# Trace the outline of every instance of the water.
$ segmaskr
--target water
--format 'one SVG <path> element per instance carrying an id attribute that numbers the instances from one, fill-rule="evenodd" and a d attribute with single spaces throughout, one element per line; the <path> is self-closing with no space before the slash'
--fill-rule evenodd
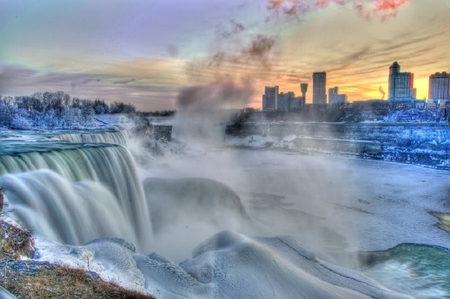
<path id="1" fill-rule="evenodd" d="M 27 143 L 15 141 L 2 142 L 2 154 L 0 160 L 0 185 L 4 187 L 13 218 L 19 219 L 34 231 L 57 240 L 71 244 L 79 244 L 89 241 L 93 238 L 114 234 L 113 227 L 124 226 L 117 232 L 123 237 L 135 242 L 139 249 L 148 249 L 152 240 L 152 229 L 150 211 L 144 198 L 143 191 L 133 158 L 127 149 L 121 145 L 101 144 L 87 144 L 55 142 L 37 142 Z M 85 221 L 89 214 L 95 221 Z M 83 221 L 87 225 L 82 229 Z M 41 212 L 34 216 L 37 211 Z M 131 229 L 134 233 L 130 234 Z"/>
<path id="2" fill-rule="evenodd" d="M 390 288 L 399 292 L 412 295 L 416 298 L 450 298 L 450 250 L 441 247 L 413 244 L 402 244 L 390 250 L 368 253 L 365 257 L 365 261 L 364 266 L 360 269 L 363 273 Z"/>

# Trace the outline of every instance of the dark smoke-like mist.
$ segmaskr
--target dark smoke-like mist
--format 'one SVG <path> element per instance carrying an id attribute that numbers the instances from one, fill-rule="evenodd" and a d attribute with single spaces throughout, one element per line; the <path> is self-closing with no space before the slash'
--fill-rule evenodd
<path id="1" fill-rule="evenodd" d="M 255 92 L 251 84 L 246 85 L 237 83 L 227 79 L 204 85 L 188 87 L 180 91 L 178 98 L 178 111 L 173 124 L 173 131 L 174 137 L 184 139 L 193 142 L 193 140 L 206 144 L 214 143 L 219 140 L 223 140 L 224 134 L 224 123 L 230 119 L 232 111 L 227 109 L 243 107 L 249 103 Z"/>
<path id="2" fill-rule="evenodd" d="M 267 80 L 271 74 L 273 65 L 277 54 L 275 50 L 277 45 L 277 40 L 275 36 L 261 34 L 257 34 L 250 39 L 247 43 L 243 43 L 232 38 L 225 39 L 223 45 L 218 47 L 211 55 L 199 60 L 192 61 L 186 65 L 186 72 L 191 82 L 195 83 L 197 82 L 226 81 L 244 82 L 244 84 L 251 83 L 258 79 L 262 79 Z"/>
<path id="3" fill-rule="evenodd" d="M 385 92 L 383 88 L 381 87 L 383 86 L 379 86 L 379 91 L 382 96 L 381 100 L 382 98 L 384 101 L 386 93 Z"/>
<path id="4" fill-rule="evenodd" d="M 231 80 L 224 80 L 200 86 L 196 86 L 185 88 L 179 93 L 178 100 L 178 106 L 181 111 L 192 110 L 203 110 L 225 108 L 241 107 L 248 104 L 255 91 L 251 86 L 245 86 L 237 83 Z"/>

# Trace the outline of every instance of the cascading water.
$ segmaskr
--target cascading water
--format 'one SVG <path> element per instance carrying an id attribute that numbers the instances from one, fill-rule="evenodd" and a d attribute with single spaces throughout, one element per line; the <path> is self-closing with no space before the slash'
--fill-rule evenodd
<path id="1" fill-rule="evenodd" d="M 99 237 L 108 236 L 119 236 L 134 242 L 138 241 L 132 224 L 128 221 L 130 217 L 123 209 L 114 195 L 107 189 L 100 184 L 90 181 L 85 181 L 72 183 L 54 172 L 47 170 L 32 171 L 15 175 L 7 175 L 0 177 L 0 183 L 7 191 L 7 196 L 10 207 L 10 215 L 28 227 L 35 233 L 65 244 L 83 244 Z"/>
<path id="2" fill-rule="evenodd" d="M 127 141 L 128 137 L 127 135 L 127 131 L 123 130 L 117 130 L 117 131 L 94 133 L 67 133 L 54 136 L 58 138 L 58 139 L 68 141 L 74 143 L 101 143 L 118 144 L 127 147 Z"/>
<path id="3" fill-rule="evenodd" d="M 132 157 L 127 149 L 118 145 L 85 145 L 74 144 L 58 149 L 49 149 L 38 151 L 32 147 L 29 152 L 4 154 L 0 159 L 0 183 L 4 188 L 13 216 L 15 210 L 22 211 L 20 207 L 24 205 L 32 207 L 44 206 L 53 210 L 49 219 L 45 217 L 40 220 L 47 220 L 48 229 L 40 231 L 47 236 L 49 229 L 54 231 L 49 235 L 56 235 L 60 239 L 76 244 L 88 241 L 96 237 L 105 236 L 107 232 L 118 235 L 112 231 L 104 231 L 105 227 L 109 226 L 111 221 L 115 221 L 118 225 L 126 227 L 134 227 L 136 237 L 128 233 L 126 228 L 120 230 L 128 240 L 134 239 L 137 246 L 142 249 L 148 248 L 152 238 L 152 228 L 149 210 L 144 199 L 142 187 Z M 99 235 L 82 232 L 87 228 L 79 227 L 78 221 L 86 216 L 78 213 L 87 213 L 94 216 L 95 222 L 88 228 L 94 232 L 98 231 Z M 32 210 L 24 210 L 18 217 L 33 229 L 38 222 L 35 216 L 24 216 Z M 73 209 L 77 206 L 87 206 L 94 209 L 87 212 L 85 208 Z M 35 170 L 49 169 L 55 173 L 50 173 Z M 61 221 L 71 222 L 63 226 L 57 224 Z M 86 200 L 96 202 L 87 204 Z M 62 191 L 69 191 L 67 195 Z M 116 212 L 119 207 L 120 213 Z"/>

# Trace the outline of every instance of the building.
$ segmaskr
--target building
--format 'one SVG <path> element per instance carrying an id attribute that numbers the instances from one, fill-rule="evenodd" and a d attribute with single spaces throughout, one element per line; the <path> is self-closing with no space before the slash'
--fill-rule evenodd
<path id="1" fill-rule="evenodd" d="M 272 87 L 266 86 L 265 89 L 265 93 L 262 97 L 263 103 L 263 111 L 277 110 L 279 106 L 277 106 L 279 101 L 278 98 L 279 90 L 279 86 L 276 86 Z"/>
<path id="2" fill-rule="evenodd" d="M 329 105 L 339 105 L 346 104 L 348 99 L 346 94 L 339 94 L 339 89 L 336 85 L 336 87 L 330 88 L 328 93 Z"/>
<path id="3" fill-rule="evenodd" d="M 304 105 L 304 98 L 300 97 L 296 97 L 294 92 L 290 91 L 285 93 L 279 93 L 279 86 L 270 87 L 266 85 L 265 89 L 265 93 L 262 97 L 263 105 L 263 111 L 276 111 L 274 110 L 283 111 L 291 111 L 296 110 L 300 108 Z"/>
<path id="4" fill-rule="evenodd" d="M 450 100 L 450 74 L 449 74 L 445 72 L 441 73 L 436 73 L 432 75 L 430 75 L 429 80 L 429 93 L 428 98 L 431 100 Z"/>
<path id="5" fill-rule="evenodd" d="M 283 92 L 278 95 L 278 104 L 277 106 L 279 111 L 290 111 L 291 109 L 291 101 L 293 101 L 297 98 L 295 98 L 295 94 L 294 92 L 290 92 L 284 93 Z"/>
<path id="6" fill-rule="evenodd" d="M 313 104 L 316 105 L 325 105 L 327 104 L 326 85 L 326 72 L 317 72 L 313 73 Z"/>
<path id="7" fill-rule="evenodd" d="M 306 95 L 308 87 L 308 84 L 306 83 L 301 83 L 300 86 L 301 93 L 302 93 L 301 106 L 304 106 L 306 103 Z"/>
<path id="8" fill-rule="evenodd" d="M 400 66 L 397 61 L 390 66 L 389 71 L 390 69 L 389 76 L 389 101 L 403 101 L 413 99 L 415 99 L 416 90 L 414 88 L 414 74 L 407 72 L 400 72 Z"/>
<path id="9" fill-rule="evenodd" d="M 334 100 L 335 96 L 337 96 L 339 92 L 339 89 L 336 85 L 335 87 L 329 88 L 328 93 L 328 103 L 330 104 L 334 104 Z"/>

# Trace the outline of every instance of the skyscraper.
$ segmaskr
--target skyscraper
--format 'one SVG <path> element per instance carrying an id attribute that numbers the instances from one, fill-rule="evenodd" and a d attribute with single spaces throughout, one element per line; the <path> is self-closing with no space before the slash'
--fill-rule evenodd
<path id="1" fill-rule="evenodd" d="M 400 66 L 396 60 L 390 67 L 389 78 L 389 101 L 400 101 L 407 100 L 415 98 L 414 81 L 414 74 L 407 72 L 400 72 Z"/>
<path id="2" fill-rule="evenodd" d="M 429 99 L 438 100 L 450 100 L 450 76 L 448 73 L 444 72 L 442 73 L 436 73 L 432 75 L 430 75 L 429 80 L 429 93 L 428 97 Z"/>
<path id="3" fill-rule="evenodd" d="M 278 101 L 279 87 L 277 86 L 271 87 L 266 85 L 265 89 L 265 93 L 263 96 L 263 111 L 273 110 L 277 110 L 278 108 Z"/>
<path id="4" fill-rule="evenodd" d="M 317 72 L 313 73 L 313 104 L 318 105 L 323 105 L 327 104 L 326 85 L 326 72 Z"/>

